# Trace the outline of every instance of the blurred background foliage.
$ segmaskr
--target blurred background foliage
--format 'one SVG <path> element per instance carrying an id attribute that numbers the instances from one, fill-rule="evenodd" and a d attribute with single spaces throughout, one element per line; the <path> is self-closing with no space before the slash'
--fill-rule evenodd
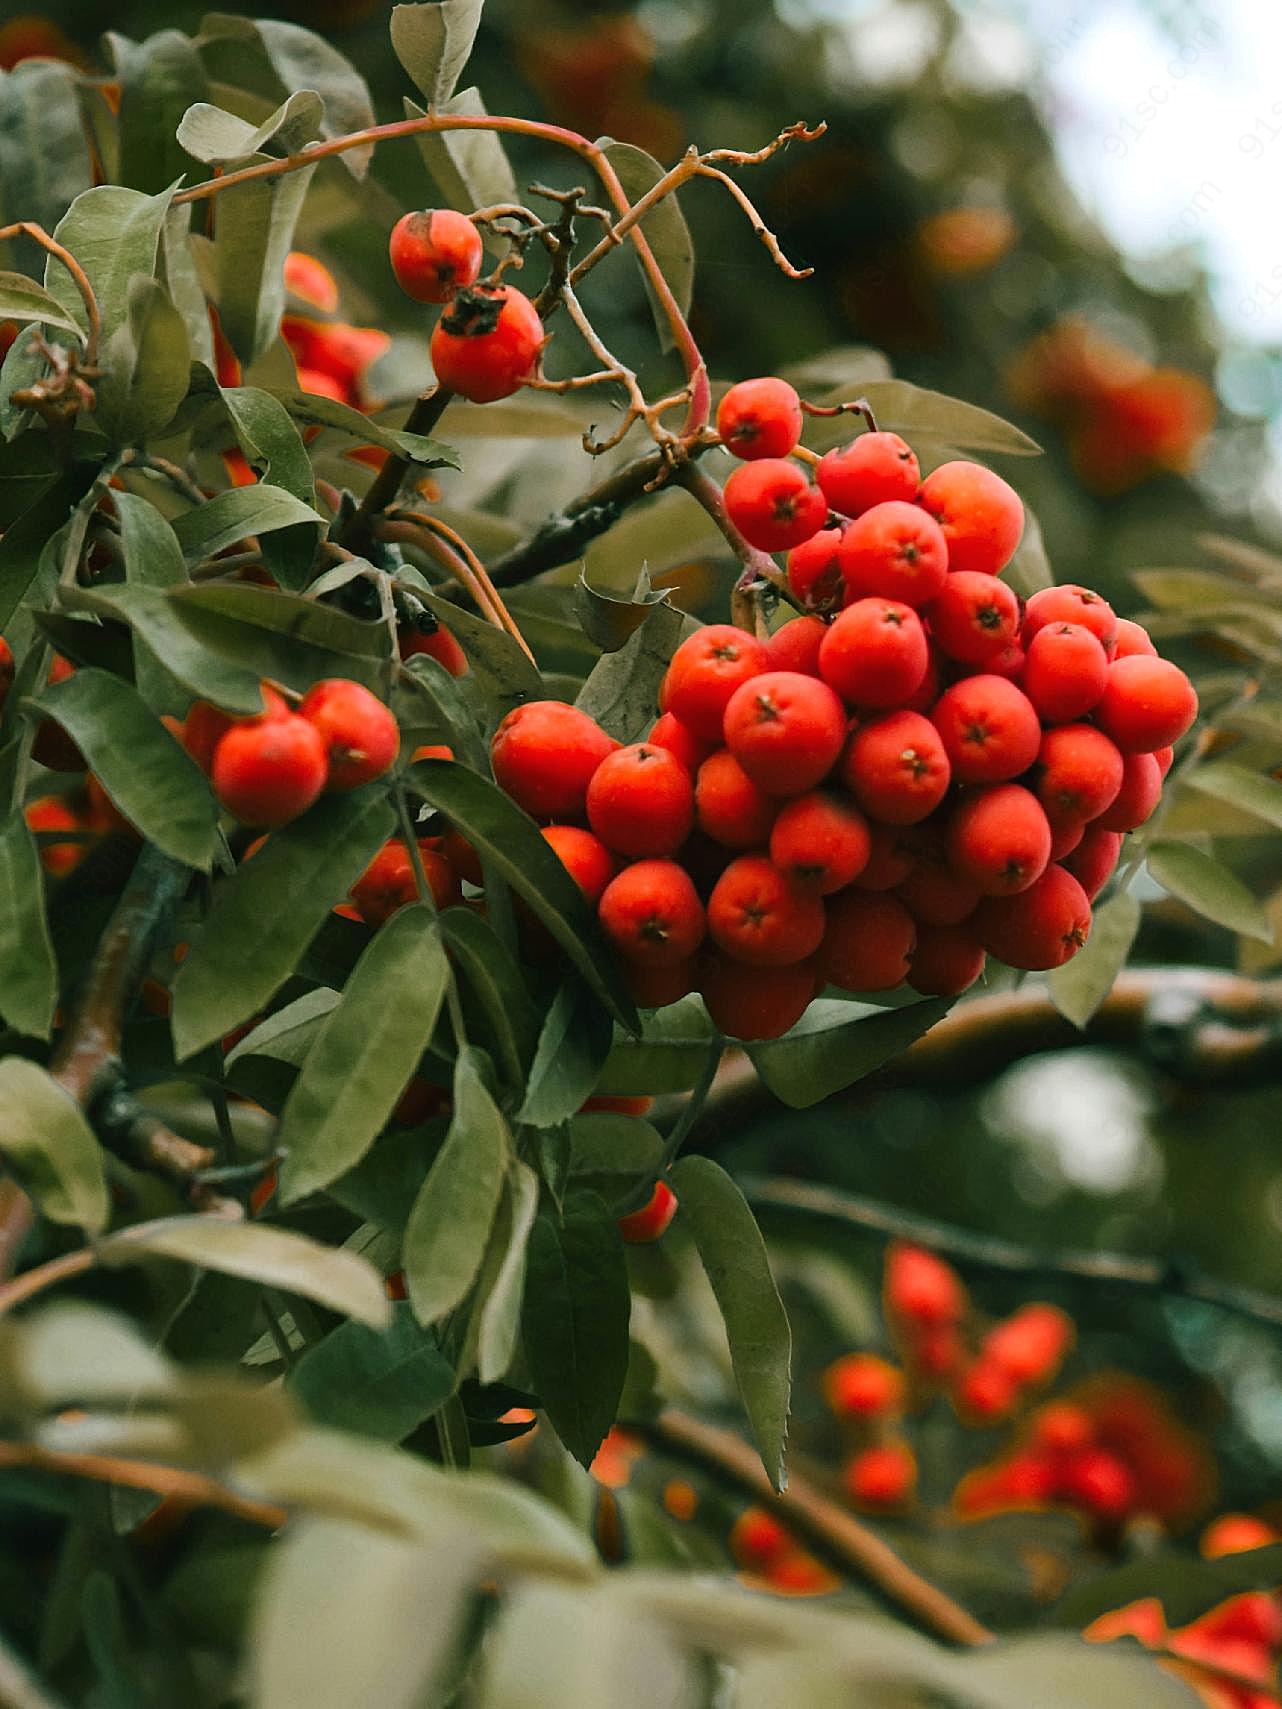
<path id="1" fill-rule="evenodd" d="M 751 188 L 788 254 L 814 276 L 792 284 L 767 262 L 728 197 L 699 187 L 694 325 L 715 377 L 740 377 L 800 363 L 824 385 L 893 373 L 998 411 L 1033 433 L 1047 454 L 1004 467 L 1038 517 L 1056 580 L 1089 582 L 1127 612 L 1144 604 L 1127 578 L 1134 568 L 1205 563 L 1197 536 L 1212 531 L 1275 545 L 1282 522 L 1260 499 L 1271 471 L 1268 410 L 1276 359 L 1229 336 L 1213 314 L 1206 277 L 1186 269 L 1180 284 L 1152 284 L 1088 217 L 1059 168 L 1055 133 L 1036 94 L 994 83 L 949 0 L 907 0 L 881 8 L 924 44 L 899 72 L 860 52 L 859 30 L 787 0 L 649 0 L 640 5 L 561 0 L 490 0 L 469 74 L 494 112 L 530 113 L 641 145 L 668 164 L 687 143 L 755 148 L 793 119 L 827 120 L 828 136 L 760 167 Z M 1276 1087 L 1188 1090 L 1136 1060 L 1095 1047 L 1031 1057 L 977 1090 L 875 1080 L 808 1112 L 786 1111 L 763 1096 L 750 1119 L 708 1141 L 731 1170 L 821 1180 L 939 1219 L 1033 1243 L 1156 1253 L 1256 1287 L 1282 1291 L 1282 1181 Z M 1282 1350 L 1268 1333 L 1185 1302 L 1143 1302 L 1096 1283 L 1036 1289 L 1070 1309 L 1081 1329 L 1070 1377 L 1112 1365 L 1155 1378 L 1214 1443 L 1222 1470 L 1222 1504 L 1257 1506 L 1282 1493 Z M 423 358 L 419 311 L 395 293 L 384 246 L 391 219 L 429 194 L 415 149 L 380 149 L 369 188 L 319 178 L 299 240 L 341 273 L 345 315 L 393 334 L 392 351 L 370 372 L 374 392 L 403 392 Z M 801 1444 L 815 1452 L 825 1444 L 816 1371 L 872 1322 L 881 1250 L 833 1229 L 811 1228 L 784 1268 L 802 1334 Z M 368 77 L 381 117 L 397 117 L 405 82 L 390 53 L 383 0 L 280 0 L 276 13 L 325 31 Z M 196 27 L 203 8 L 180 0 L 49 0 L 42 13 L 74 50 L 101 65 L 98 34 Z M 520 486 L 531 521 L 588 484 L 587 461 L 564 440 L 489 470 L 469 442 L 470 474 L 446 498 L 476 507 L 497 477 Z M 1232 966 L 1237 940 L 1167 901 L 1147 910 L 1136 961 Z M 593 300 L 605 335 L 631 360 L 650 344 L 646 306 L 630 269 Z M 564 160 L 512 146 L 519 179 L 567 183 Z M 699 541 L 676 581 L 706 611 L 726 577 L 699 576 Z M 1011 1310 L 1029 1289 L 972 1274 L 985 1310 Z M 20 21 L 0 36 L 4 55 L 60 48 Z M 839 1257 L 837 1295 L 824 1253 Z M 1060 35 L 1080 27 L 1066 9 Z"/>

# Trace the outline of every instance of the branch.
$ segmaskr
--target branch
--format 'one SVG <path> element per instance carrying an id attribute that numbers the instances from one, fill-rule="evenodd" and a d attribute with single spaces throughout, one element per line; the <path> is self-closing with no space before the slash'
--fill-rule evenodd
<path id="1" fill-rule="evenodd" d="M 101 316 L 95 293 L 81 265 L 71 253 L 37 223 L 23 220 L 9 224 L 0 229 L 0 241 L 22 234 L 27 236 L 60 262 L 70 275 L 84 303 L 88 325 L 88 333 L 85 345 L 83 368 L 92 369 L 96 365 L 101 329 Z"/>
<path id="2" fill-rule="evenodd" d="M 568 504 L 565 509 L 540 526 L 532 536 L 497 559 L 490 568 L 491 581 L 500 588 L 518 585 L 578 558 L 589 543 L 609 530 L 627 507 L 664 480 L 668 464 L 657 450 L 630 462 Z"/>
<path id="3" fill-rule="evenodd" d="M 776 1495 L 755 1450 L 733 1433 L 669 1407 L 656 1418 L 622 1426 L 660 1452 L 704 1470 L 767 1509 L 793 1533 L 844 1574 L 870 1587 L 885 1601 L 928 1634 L 947 1643 L 970 1647 L 992 1642 L 996 1636 L 956 1602 L 909 1567 L 874 1531 L 833 1503 L 802 1478 L 793 1476 L 785 1493 Z"/>
<path id="4" fill-rule="evenodd" d="M 1180 1263 L 1160 1259 L 1096 1251 L 1041 1249 L 946 1224 L 847 1191 L 798 1181 L 745 1177 L 739 1182 L 750 1203 L 763 1213 L 776 1213 L 780 1220 L 825 1223 L 843 1232 L 882 1241 L 901 1238 L 948 1257 L 961 1268 L 1012 1275 L 1031 1280 L 1085 1281 L 1142 1295 L 1185 1299 L 1212 1306 L 1275 1331 L 1282 1327 L 1282 1298 L 1203 1276 Z"/>
<path id="5" fill-rule="evenodd" d="M 715 523 L 744 568 L 736 591 L 748 593 L 755 583 L 765 582 L 789 604 L 801 609 L 784 576 L 769 556 L 747 542 L 729 517 L 720 485 L 701 468 L 691 462 L 685 462 L 673 476 L 702 506 Z"/>
<path id="6" fill-rule="evenodd" d="M 287 1513 L 279 1506 L 243 1497 L 208 1475 L 161 1464 L 102 1455 L 62 1452 L 27 1443 L 0 1442 L 0 1467 L 19 1467 L 129 1486 L 198 1505 L 215 1507 L 238 1517 L 274 1530 L 285 1524 Z"/>

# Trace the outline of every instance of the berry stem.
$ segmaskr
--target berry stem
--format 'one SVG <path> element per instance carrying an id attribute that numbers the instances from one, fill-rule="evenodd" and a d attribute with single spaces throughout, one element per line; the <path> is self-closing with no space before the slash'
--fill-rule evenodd
<path id="1" fill-rule="evenodd" d="M 64 1452 L 25 1442 L 0 1442 L 0 1467 L 31 1469 L 151 1491 L 162 1496 L 171 1496 L 193 1504 L 221 1509 L 235 1517 L 275 1530 L 284 1524 L 288 1515 L 282 1507 L 244 1497 L 206 1474 L 149 1461 L 137 1461 L 115 1456 Z M 36 1704 L 34 1699 L 13 1697 L 12 1702 Z"/>
<path id="2" fill-rule="evenodd" d="M 95 293 L 81 265 L 70 252 L 37 223 L 23 220 L 15 222 L 0 228 L 0 242 L 24 234 L 60 262 L 70 275 L 84 303 L 88 325 L 82 369 L 92 369 L 96 366 L 101 330 L 101 315 Z"/>
<path id="3" fill-rule="evenodd" d="M 746 593 L 757 583 L 766 582 L 789 604 L 800 610 L 804 609 L 795 598 L 785 576 L 767 554 L 748 544 L 727 513 L 722 488 L 707 472 L 692 462 L 686 461 L 676 471 L 673 478 L 697 500 L 715 523 L 744 568 L 737 587 Z"/>

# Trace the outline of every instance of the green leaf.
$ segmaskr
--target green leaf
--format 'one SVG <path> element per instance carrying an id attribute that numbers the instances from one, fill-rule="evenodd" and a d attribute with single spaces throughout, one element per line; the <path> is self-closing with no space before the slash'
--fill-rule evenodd
<path id="1" fill-rule="evenodd" d="M 1233 931 L 1267 944 L 1273 943 L 1273 930 L 1264 907 L 1235 875 L 1218 861 L 1198 848 L 1171 841 L 1156 841 L 1147 851 L 1146 860 L 1149 874 L 1171 894 L 1204 917 Z"/>
<path id="2" fill-rule="evenodd" d="M 224 109 L 200 101 L 185 108 L 177 128 L 177 141 L 188 155 L 208 165 L 224 165 L 247 160 L 260 153 L 284 157 L 301 150 L 319 135 L 324 117 L 324 104 L 314 91 L 302 90 L 290 96 L 257 128 Z"/>
<path id="3" fill-rule="evenodd" d="M 57 1222 L 80 1225 L 92 1234 L 102 1229 L 108 1220 L 109 1205 L 103 1155 L 92 1131 L 72 1096 L 40 1066 L 23 1058 L 9 1057 L 0 1060 L 0 1151 L 44 1215 Z"/>
<path id="4" fill-rule="evenodd" d="M 519 1334 L 529 1238 L 539 1204 L 539 1178 L 526 1163 L 515 1160 L 505 1182 L 509 1229 L 506 1249 L 480 1311 L 477 1339 L 477 1365 L 479 1380 L 484 1384 L 500 1381 L 509 1371 L 516 1349 Z"/>
<path id="5" fill-rule="evenodd" d="M 534 1388 L 560 1440 L 580 1464 L 588 1466 L 614 1421 L 627 1372 L 630 1295 L 622 1240 L 605 1204 L 593 1191 L 575 1189 L 566 1194 L 562 1216 L 541 1210 L 530 1233 L 522 1327 L 522 1344 Z"/>
<path id="6" fill-rule="evenodd" d="M 251 714 L 262 711 L 261 678 L 277 672 L 255 669 L 253 649 L 239 645 L 240 632 L 232 632 L 222 653 L 214 652 L 203 635 L 183 620 L 183 613 L 163 587 L 149 586 L 131 579 L 127 584 L 63 590 L 63 603 L 127 625 L 133 633 L 136 659 L 145 653 L 154 672 L 162 668 L 187 691 L 185 698 L 202 697 L 232 713 Z M 0 561 L 8 540 L 0 541 Z M 245 663 L 239 662 L 242 652 L 249 655 Z"/>
<path id="7" fill-rule="evenodd" d="M 518 1120 L 536 1127 L 553 1126 L 575 1114 L 595 1087 L 612 1043 L 612 1022 L 597 1000 L 576 977 L 563 982 L 546 1015 Z"/>
<path id="8" fill-rule="evenodd" d="M 427 168 L 439 193 L 438 202 L 469 214 L 475 209 L 518 200 L 516 180 L 500 136 L 492 131 L 459 130 L 420 134 L 416 139 Z M 487 110 L 478 88 L 469 87 L 437 107 L 445 115 L 483 116 Z M 407 118 L 425 117 L 425 109 L 407 98 L 403 104 Z M 500 241 L 491 234 L 483 233 L 491 247 L 497 248 Z"/>
<path id="9" fill-rule="evenodd" d="M 469 908 L 449 908 L 440 916 L 440 925 L 454 963 L 463 981 L 463 996 L 474 1000 L 465 1006 L 478 1010 L 487 1029 L 489 1050 L 501 1078 L 514 1089 L 524 1085 L 527 1069 L 538 1041 L 539 1021 L 519 966 L 488 921 Z"/>
<path id="10" fill-rule="evenodd" d="M 393 831 L 394 817 L 383 790 L 377 784 L 352 794 L 323 798 L 307 814 L 269 836 L 265 845 L 216 888 L 213 905 L 173 984 L 173 1037 L 179 1059 L 210 1045 L 266 1005 L 295 968 L 312 937 Z"/>
<path id="11" fill-rule="evenodd" d="M 1041 590 L 1054 585 L 1054 576 L 1046 550 L 1040 525 L 1034 513 L 1025 504 L 1023 535 L 1013 557 L 1002 572 L 1002 579 L 1009 583 L 1022 598 L 1026 599 Z"/>
<path id="12" fill-rule="evenodd" d="M 98 1305 L 64 1300 L 38 1308 L 22 1318 L 10 1359 L 16 1384 L 24 1400 L 42 1411 L 55 1411 L 70 1406 L 121 1404 L 128 1407 L 146 1399 L 163 1396 L 173 1388 L 174 1368 L 129 1320 Z"/>
<path id="13" fill-rule="evenodd" d="M 390 26 L 393 49 L 403 67 L 431 107 L 438 107 L 453 95 L 459 76 L 470 55 L 481 16 L 483 0 L 430 0 L 421 4 L 399 4 L 393 7 Z"/>
<path id="14" fill-rule="evenodd" d="M 526 700 L 546 697 L 546 688 L 538 669 L 511 635 L 427 590 L 415 589 L 416 595 L 438 619 L 445 623 L 463 647 L 478 682 L 497 703 L 501 714 Z"/>
<path id="15" fill-rule="evenodd" d="M 50 1035 L 58 993 L 58 969 L 46 919 L 44 878 L 35 841 L 21 813 L 12 813 L 0 833 L 0 1010 L 11 1029 L 46 1040 Z"/>
<path id="16" fill-rule="evenodd" d="M 162 1257 L 256 1281 L 311 1300 L 380 1330 L 391 1322 L 391 1308 L 380 1273 L 364 1258 L 350 1250 L 327 1246 L 296 1232 L 259 1223 L 245 1223 L 203 1215 L 170 1217 L 135 1224 L 100 1241 L 97 1255 L 104 1264 L 119 1265 Z"/>
<path id="17" fill-rule="evenodd" d="M 692 297 L 695 259 L 693 240 L 674 193 L 668 195 L 641 221 L 641 229 L 683 314 L 688 313 Z M 636 203 L 665 175 L 665 168 L 642 148 L 604 138 L 598 140 L 632 204 Z M 674 348 L 673 331 L 653 291 L 648 275 L 643 275 L 663 351 Z"/>
<path id="18" fill-rule="evenodd" d="M 680 1160 L 669 1173 L 679 1204 L 678 1216 L 694 1240 L 724 1321 L 736 1380 L 766 1472 L 775 1488 L 782 1489 L 787 1479 L 784 1464 L 790 1393 L 791 1331 L 770 1268 L 764 1241 L 747 1202 L 731 1178 L 709 1158 L 692 1156 Z"/>
<path id="19" fill-rule="evenodd" d="M 880 429 L 895 431 L 914 443 L 920 437 L 958 450 L 995 452 L 1011 455 L 1040 455 L 1041 447 L 1022 430 L 994 414 L 975 405 L 896 379 L 874 379 L 860 384 L 856 392 L 872 405 Z M 849 436 L 849 428 L 838 420 L 826 433 L 806 436 L 818 445 L 826 436 L 834 444 Z M 850 399 L 850 388 L 843 386 L 811 400 L 825 406 Z"/>
<path id="20" fill-rule="evenodd" d="M 173 526 L 188 563 L 195 563 L 215 555 L 251 534 L 258 535 L 297 524 L 323 524 L 323 519 L 313 508 L 279 486 L 261 483 L 250 486 L 234 488 L 175 518 Z"/>
<path id="21" fill-rule="evenodd" d="M 86 273 L 100 307 L 104 344 L 127 319 L 130 311 L 130 290 L 135 277 L 155 277 L 161 232 L 172 195 L 172 188 L 152 197 L 118 185 L 100 185 L 79 194 L 54 232 L 55 238 L 71 252 Z M 45 270 L 45 285 L 84 329 L 88 318 L 78 289 L 64 267 L 50 255 Z"/>
<path id="22" fill-rule="evenodd" d="M 220 845 L 216 804 L 203 773 L 131 686 L 99 669 L 79 669 L 74 675 L 44 691 L 34 703 L 70 734 L 119 810 L 146 839 L 185 864 L 208 871 Z"/>
<path id="23" fill-rule="evenodd" d="M 1095 910 L 1089 938 L 1085 946 L 1065 965 L 1051 972 L 1048 978 L 1050 994 L 1057 1009 L 1078 1028 L 1084 1027 L 1108 994 L 1126 962 L 1138 931 L 1142 912 L 1140 904 L 1130 892 L 1121 892 Z"/>
<path id="24" fill-rule="evenodd" d="M 191 230 L 194 204 L 181 204 L 168 210 L 161 235 L 161 277 L 170 298 L 183 316 L 192 358 L 212 368 L 214 362 L 212 330 L 205 293 L 197 267 Z"/>
<path id="25" fill-rule="evenodd" d="M 58 300 L 34 281 L 21 274 L 6 271 L 0 273 L 0 319 L 9 319 L 24 322 L 38 322 L 79 334 L 80 329 Z"/>
<path id="26" fill-rule="evenodd" d="M 121 88 L 118 117 L 120 156 L 116 175 L 120 182 L 145 193 L 155 194 L 182 177 L 190 168 L 176 134 L 186 108 L 206 92 L 206 78 L 192 40 L 176 29 L 165 29 L 138 43 L 110 31 L 106 37 Z"/>
<path id="27" fill-rule="evenodd" d="M 390 1326 L 380 1333 L 352 1320 L 339 1326 L 307 1351 L 289 1376 L 288 1386 L 318 1423 L 391 1442 L 401 1441 L 445 1402 L 456 1386 L 456 1376 L 433 1336 L 418 1325 L 408 1304 L 395 1305 Z"/>
<path id="28" fill-rule="evenodd" d="M 339 993 L 327 987 L 317 987 L 275 1011 L 254 1028 L 226 1055 L 225 1066 L 231 1070 L 240 1059 L 256 1056 L 265 1056 L 300 1068 L 319 1034 L 323 1019 L 336 1008 L 341 999 Z"/>
<path id="29" fill-rule="evenodd" d="M 942 1658 L 946 1666 L 936 1668 L 940 1688 L 981 1709 L 1064 1709 L 1118 1709 L 1196 1709 L 1201 1700 L 1186 1683 L 1165 1672 L 1154 1658 L 1135 1645 L 1091 1644 L 1074 1635 L 1047 1634 L 1019 1638 Z"/>
<path id="30" fill-rule="evenodd" d="M 569 1125 L 571 1148 L 570 1171 L 577 1185 L 586 1186 L 599 1193 L 616 1216 L 634 1207 L 639 1186 L 653 1184 L 662 1166 L 665 1144 L 657 1129 L 647 1121 L 618 1112 L 592 1111 L 576 1115 Z"/>
<path id="31" fill-rule="evenodd" d="M 117 444 L 145 443 L 169 424 L 187 392 L 190 368 L 186 323 L 156 280 L 136 277 L 129 289 L 128 320 L 110 337 L 103 355 L 104 377 L 98 388 L 99 418 Z"/>
<path id="32" fill-rule="evenodd" d="M 14 616 L 37 575 L 42 555 L 50 540 L 65 523 L 71 510 L 83 495 L 97 470 L 81 465 L 49 486 L 0 537 L 0 627 L 12 641 Z"/>
<path id="33" fill-rule="evenodd" d="M 704 1070 L 709 1050 L 717 1047 L 717 1035 L 701 999 L 694 994 L 644 1017 L 639 1038 L 617 1038 L 600 1078 L 598 1090 L 627 1095 L 643 1095 L 689 1091 L 697 1084 Z"/>
<path id="34" fill-rule="evenodd" d="M 1183 780 L 1192 788 L 1229 804 L 1275 827 L 1282 828 L 1282 783 L 1230 761 L 1217 761 L 1197 766 Z"/>
<path id="35" fill-rule="evenodd" d="M 359 1162 L 389 1117 L 431 1039 L 450 976 L 433 907 L 417 903 L 401 909 L 379 929 L 357 963 L 338 1004 L 326 1016 L 284 1107 L 276 1144 L 288 1153 L 279 1180 L 282 1202 L 292 1202 L 327 1185 Z"/>
<path id="36" fill-rule="evenodd" d="M 479 1054 L 470 1046 L 460 1050 L 455 1069 L 453 1114 L 448 1134 L 415 1201 L 404 1233 L 403 1260 L 408 1290 L 418 1321 L 425 1324 L 435 1323 L 463 1300 L 478 1273 L 511 1156 L 511 1142 L 506 1123 L 485 1084 Z"/>
<path id="37" fill-rule="evenodd" d="M 447 467 L 458 469 L 461 465 L 459 454 L 453 447 L 426 436 L 395 430 L 342 402 L 316 394 L 297 391 L 276 390 L 271 393 L 294 419 L 333 429 L 402 457 L 424 468 Z"/>
<path id="38" fill-rule="evenodd" d="M 1160 1555 L 1143 1562 L 1136 1561 L 1104 1572 L 1069 1590 L 1053 1609 L 1054 1623 L 1078 1630 L 1102 1614 L 1138 1599 L 1153 1596 L 1161 1602 L 1170 1627 L 1184 1627 L 1231 1596 L 1253 1589 L 1275 1590 L 1282 1582 L 1282 1544 L 1274 1544 L 1203 1561 L 1186 1555 Z"/>
<path id="39" fill-rule="evenodd" d="M 611 735 L 625 744 L 641 738 L 657 716 L 657 698 L 660 684 L 689 620 L 666 601 L 654 605 L 641 623 L 617 651 L 604 653 L 592 670 L 574 703 L 602 726 Z"/>
<path id="40" fill-rule="evenodd" d="M 631 599 L 621 599 L 592 587 L 582 570 L 574 589 L 574 608 L 582 629 L 593 642 L 605 652 L 616 652 L 650 615 L 651 608 L 667 599 L 666 591 L 656 591 L 651 587 L 648 573 L 643 568 Z"/>
<path id="41" fill-rule="evenodd" d="M 0 224 L 29 219 L 52 232 L 75 197 L 91 185 L 91 168 L 78 92 L 81 73 L 68 63 L 29 59 L 7 73 L 0 71 Z M 46 253 L 25 235 L 4 245 L 7 256 L 20 271 L 35 276 L 45 265 Z"/>
<path id="42" fill-rule="evenodd" d="M 315 169 L 310 166 L 284 175 L 237 185 L 219 196 L 214 258 L 217 303 L 223 332 L 240 360 L 247 366 L 265 354 L 275 342 L 286 303 L 283 267 L 287 255 L 294 245 L 294 230 Z"/>
<path id="43" fill-rule="evenodd" d="M 112 498 L 121 529 L 121 541 L 127 579 L 131 582 L 158 587 L 167 587 L 187 580 L 181 549 L 171 525 L 154 505 L 146 499 L 127 492 L 114 492 Z"/>
<path id="44" fill-rule="evenodd" d="M 253 387 L 221 389 L 221 400 L 231 420 L 241 450 L 262 481 L 287 491 L 304 505 L 314 509 L 316 493 L 311 462 L 298 429 L 280 401 L 270 393 Z M 271 531 L 262 540 L 264 563 L 280 584 L 296 590 L 305 586 L 324 527 L 318 520 Z"/>
<path id="45" fill-rule="evenodd" d="M 949 1011 L 951 999 L 929 999 L 890 1011 L 836 1000 L 814 1002 L 799 1023 L 780 1039 L 748 1046 L 748 1055 L 770 1091 L 792 1108 L 807 1108 L 878 1069 L 930 1030 Z"/>
<path id="46" fill-rule="evenodd" d="M 452 761 L 430 760 L 418 762 L 405 776 L 411 790 L 440 811 L 527 904 L 560 944 L 589 985 L 625 1027 L 636 1027 L 635 1012 L 612 959 L 603 954 L 584 896 L 532 821 L 491 781 Z"/>

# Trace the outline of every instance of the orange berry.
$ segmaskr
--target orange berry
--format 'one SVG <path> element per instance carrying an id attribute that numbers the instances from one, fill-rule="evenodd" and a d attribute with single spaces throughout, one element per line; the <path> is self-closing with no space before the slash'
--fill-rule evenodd
<path id="1" fill-rule="evenodd" d="M 863 1449 L 847 1462 L 842 1473 L 843 1488 L 852 1502 L 859 1507 L 879 1511 L 901 1508 L 911 1500 L 916 1487 L 917 1467 L 913 1451 L 906 1442 L 892 1441 Z"/>
<path id="2" fill-rule="evenodd" d="M 841 1357 L 828 1367 L 823 1379 L 824 1392 L 829 1406 L 838 1417 L 863 1420 L 895 1414 L 902 1410 L 905 1390 L 904 1373 L 880 1357 L 865 1353 L 853 1353 Z"/>
<path id="3" fill-rule="evenodd" d="M 608 754 L 593 773 L 586 794 L 587 817 L 594 832 L 611 850 L 632 857 L 656 857 L 674 854 L 687 839 L 694 820 L 694 787 L 690 774 L 669 749 L 638 742 Z"/>
<path id="4" fill-rule="evenodd" d="M 500 723 L 491 744 L 491 759 L 496 783 L 535 819 L 555 820 L 578 819 L 584 816 L 588 786 L 599 764 L 619 747 L 588 715 L 559 701 L 533 701 L 513 709 Z"/>
<path id="5" fill-rule="evenodd" d="M 626 867 L 605 886 L 599 901 L 599 919 L 606 934 L 627 961 L 649 968 L 670 968 L 687 961 L 702 942 L 705 931 L 705 911 L 687 871 L 672 860 L 648 858 Z"/>
<path id="6" fill-rule="evenodd" d="M 292 713 L 265 716 L 236 723 L 219 739 L 214 751 L 211 779 L 214 791 L 223 807 L 242 823 L 272 827 L 283 825 L 306 811 L 323 791 L 328 773 L 325 740 L 311 722 Z"/>
<path id="7" fill-rule="evenodd" d="M 328 761 L 328 792 L 348 792 L 384 774 L 395 761 L 399 746 L 399 729 L 390 708 L 359 683 L 340 678 L 319 681 L 304 695 L 298 713 L 316 728 L 325 742 Z"/>
<path id="8" fill-rule="evenodd" d="M 666 1182 L 661 1180 L 656 1182 L 650 1198 L 643 1207 L 618 1219 L 618 1227 L 623 1240 L 629 1244 L 647 1244 L 658 1240 L 670 1224 L 677 1208 L 678 1199 Z"/>

